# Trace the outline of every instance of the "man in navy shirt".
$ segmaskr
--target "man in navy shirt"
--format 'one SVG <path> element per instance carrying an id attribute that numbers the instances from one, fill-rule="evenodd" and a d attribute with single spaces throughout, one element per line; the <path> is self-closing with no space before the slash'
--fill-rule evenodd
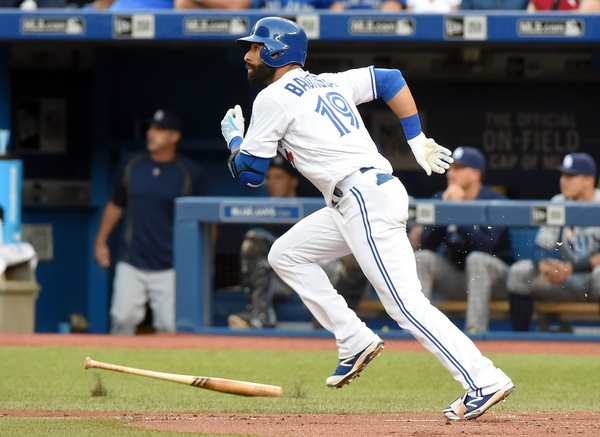
<path id="1" fill-rule="evenodd" d="M 175 273 L 173 267 L 173 238 L 174 202 L 177 197 L 203 194 L 204 187 L 201 168 L 189 159 L 177 153 L 177 145 L 181 137 L 181 123 L 177 115 L 171 111 L 157 110 L 153 116 L 146 134 L 147 150 L 123 161 L 115 177 L 112 195 L 105 208 L 95 242 L 95 257 L 101 268 L 108 268 L 111 263 L 110 251 L 107 244 L 108 239 L 118 223 L 122 221 L 122 237 L 120 244 L 118 261 L 116 265 L 110 314 L 111 322 L 111 333 L 127 335 L 135 333 L 138 325 L 144 320 L 147 303 L 152 311 L 154 328 L 158 332 L 175 332 Z"/>
<path id="2" fill-rule="evenodd" d="M 496 226 L 492 227 L 485 224 L 457 225 L 451 224 L 447 226 L 438 226 L 416 227 L 411 232 L 410 239 L 416 250 L 417 270 L 423 293 L 430 299 L 434 290 L 451 300 L 462 300 L 466 298 L 468 303 L 465 329 L 471 333 L 488 331 L 489 321 L 489 303 L 491 299 L 507 299 L 506 280 L 513 258 L 508 229 Z M 446 173 L 448 185 L 445 191 L 436 193 L 433 198 L 449 201 L 504 199 L 505 197 L 482 184 L 482 179 L 486 169 L 485 157 L 478 149 L 470 147 L 459 147 L 453 153 L 454 162 Z"/>

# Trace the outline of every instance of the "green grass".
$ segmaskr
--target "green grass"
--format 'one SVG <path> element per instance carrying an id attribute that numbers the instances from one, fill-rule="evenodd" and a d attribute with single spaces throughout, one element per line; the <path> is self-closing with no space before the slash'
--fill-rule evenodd
<path id="1" fill-rule="evenodd" d="M 193 350 L 140 350 L 64 347 L 5 347 L 0 349 L 0 409 L 63 411 L 67 412 L 96 411 L 133 413 L 154 412 L 191 413 L 200 412 L 265 413 L 333 413 L 338 414 L 373 413 L 439 412 L 460 394 L 462 389 L 431 354 L 386 351 L 369 365 L 361 378 L 340 390 L 330 390 L 323 383 L 336 364 L 337 358 L 334 352 L 301 351 Z M 593 356 L 490 354 L 490 358 L 512 378 L 518 389 L 507 402 L 494 407 L 495 411 L 516 412 L 545 411 L 598 411 L 600 404 L 600 358 Z M 167 433 L 127 427 L 127 418 L 71 419 L 67 418 L 14 418 L 0 417 L 0 434 L 15 437 L 41 435 L 47 437 L 92 436 L 159 436 Z M 83 370 L 85 356 L 101 361 L 166 372 L 238 379 L 283 386 L 283 398 L 248 398 L 214 392 L 181 384 L 97 369 Z M 99 387 L 105 391 L 105 396 L 93 396 Z"/>

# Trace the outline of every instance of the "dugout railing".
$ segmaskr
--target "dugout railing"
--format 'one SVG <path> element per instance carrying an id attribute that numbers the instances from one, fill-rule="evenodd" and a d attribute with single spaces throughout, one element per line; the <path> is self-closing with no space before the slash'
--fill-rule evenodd
<path id="1" fill-rule="evenodd" d="M 176 306 L 177 329 L 181 332 L 201 332 L 204 328 L 213 326 L 214 300 L 213 273 L 214 265 L 214 223 L 229 224 L 270 223 L 294 223 L 324 206 L 323 200 L 316 198 L 248 198 L 226 197 L 190 197 L 177 199 L 175 223 L 175 259 L 177 299 Z M 416 199 L 410 205 L 410 218 L 414 223 L 439 225 L 485 223 L 491 226 L 508 226 L 523 234 L 516 253 L 517 258 L 527 258 L 535 231 L 540 225 L 571 225 L 594 226 L 600 224 L 600 204 L 583 204 L 579 202 L 561 202 L 513 200 L 479 201 L 452 203 L 428 199 Z M 562 319 L 566 323 L 574 317 L 597 320 L 599 316 L 598 304 L 581 302 L 565 303 L 549 302 L 536 305 L 538 321 L 550 321 L 554 315 L 569 316 Z M 435 302 L 445 313 L 464 311 L 465 303 L 460 301 L 443 303 Z M 376 300 L 367 298 L 362 303 L 359 311 L 381 310 Z M 506 314 L 509 305 L 505 302 L 494 303 L 491 307 L 492 313 Z"/>

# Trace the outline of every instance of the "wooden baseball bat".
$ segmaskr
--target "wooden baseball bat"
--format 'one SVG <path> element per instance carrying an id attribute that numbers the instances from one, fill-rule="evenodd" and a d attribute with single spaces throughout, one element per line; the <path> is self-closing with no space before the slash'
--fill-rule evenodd
<path id="1" fill-rule="evenodd" d="M 283 392 L 282 388 L 278 386 L 228 379 L 167 373 L 117 365 L 93 360 L 89 357 L 86 357 L 84 365 L 85 369 L 92 368 L 96 368 L 115 371 L 180 383 L 219 392 L 245 396 L 279 397 Z"/>

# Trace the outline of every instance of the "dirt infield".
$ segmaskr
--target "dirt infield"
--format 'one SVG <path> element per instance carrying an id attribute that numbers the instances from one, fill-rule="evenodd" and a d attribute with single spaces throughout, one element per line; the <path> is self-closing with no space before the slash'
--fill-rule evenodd
<path id="1" fill-rule="evenodd" d="M 352 435 L 377 436 L 566 436 L 576 435 L 584 437 L 600 435 L 600 413 L 496 413 L 492 410 L 477 420 L 465 422 L 448 422 L 439 414 L 420 414 L 310 415 L 306 414 L 266 415 L 221 413 L 175 414 L 144 414 L 124 412 L 109 413 L 28 411 L 0 410 L 0 417 L 106 417 L 130 421 L 132 426 L 175 433 L 260 435 L 264 436 L 317 437 L 328 436 L 332 437 Z M 253 337 L 243 336 L 173 335 L 150 335 L 130 337 L 119 337 L 103 335 L 0 334 L 0 346 L 45 346 L 50 345 L 131 348 L 184 348 L 251 349 L 335 350 L 335 341 L 326 338 Z M 475 342 L 484 353 L 557 353 L 573 355 L 600 355 L 600 344 L 581 342 L 546 342 L 488 341 Z M 400 351 L 423 351 L 422 346 L 415 341 L 386 339 L 386 349 Z"/>
<path id="2" fill-rule="evenodd" d="M 80 347 L 109 347 L 133 349 L 137 348 L 150 349 L 154 348 L 163 349 L 247 349 L 268 350 L 279 349 L 302 350 L 336 350 L 336 345 L 332 338 L 310 337 L 289 337 L 205 335 L 185 334 L 118 336 L 87 334 L 12 334 L 0 333 L 0 346 L 37 346 L 58 345 Z M 475 342 L 483 353 L 553 353 L 575 355 L 600 355 L 600 343 L 576 341 L 504 341 L 487 340 Z M 416 340 L 394 339 L 385 339 L 386 350 L 403 351 L 426 351 Z"/>
<path id="3" fill-rule="evenodd" d="M 86 418 L 101 417 L 130 421 L 130 426 L 173 433 L 195 433 L 192 435 L 213 434 L 270 436 L 279 437 L 344 437 L 356 435 L 367 436 L 548 436 L 558 437 L 575 435 L 581 437 L 600 436 L 600 413 L 532 413 L 506 414 L 490 412 L 478 419 L 472 421 L 456 422 L 448 422 L 439 414 L 391 414 L 315 415 L 301 414 L 293 415 L 221 414 L 178 414 L 100 413 L 80 412 L 14 411 L 0 410 L 0 417 L 41 417 Z"/>

